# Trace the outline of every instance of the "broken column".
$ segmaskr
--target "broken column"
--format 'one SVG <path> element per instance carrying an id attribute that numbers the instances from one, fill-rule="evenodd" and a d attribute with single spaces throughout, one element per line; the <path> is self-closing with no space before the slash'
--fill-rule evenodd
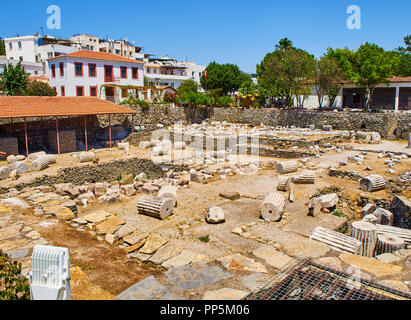
<path id="1" fill-rule="evenodd" d="M 47 155 L 46 152 L 42 151 L 40 152 L 38 152 L 29 154 L 28 159 L 29 161 L 33 161 L 40 157 L 40 156 L 44 156 Z"/>
<path id="2" fill-rule="evenodd" d="M 162 198 L 150 196 L 141 196 L 138 201 L 138 205 L 137 206 L 139 214 L 147 215 L 155 218 L 163 220 L 172 215 L 174 208 L 174 203 L 172 199 L 166 198 Z"/>
<path id="3" fill-rule="evenodd" d="M 80 163 L 91 162 L 94 160 L 95 156 L 94 152 L 81 152 L 79 156 L 79 161 Z"/>
<path id="4" fill-rule="evenodd" d="M 352 237 L 362 242 L 362 247 L 360 255 L 370 257 L 374 257 L 374 250 L 376 245 L 377 239 L 377 230 L 376 226 L 370 223 L 362 221 L 358 221 L 353 223 L 352 222 L 352 226 L 351 237 Z"/>
<path id="5" fill-rule="evenodd" d="M 361 251 L 362 243 L 358 240 L 338 232 L 327 229 L 320 227 L 316 227 L 310 237 L 310 239 L 319 241 L 327 244 L 330 248 L 340 252 L 345 252 L 350 253 L 355 255 L 359 255 Z"/>
<path id="6" fill-rule="evenodd" d="M 408 147 L 406 147 L 411 149 L 411 133 L 409 133 L 408 136 Z"/>
<path id="7" fill-rule="evenodd" d="M 277 190 L 285 192 L 290 190 L 291 188 L 291 177 L 283 176 L 281 177 L 279 177 L 278 185 L 277 186 Z"/>
<path id="8" fill-rule="evenodd" d="M 377 217 L 378 221 L 378 224 L 392 226 L 393 224 L 394 217 L 392 213 L 389 211 L 382 208 L 378 208 L 374 211 L 373 215 Z"/>
<path id="9" fill-rule="evenodd" d="M 32 162 L 31 166 L 31 170 L 38 171 L 40 171 L 46 169 L 49 165 L 49 158 L 46 154 L 45 156 L 38 157 L 37 159 Z"/>
<path id="10" fill-rule="evenodd" d="M 365 215 L 362 220 L 364 221 L 372 224 L 375 225 L 378 223 L 378 219 L 375 215 L 371 214 L 367 214 L 369 215 Z"/>
<path id="11" fill-rule="evenodd" d="M 297 161 L 292 160 L 294 161 L 281 162 L 277 162 L 275 166 L 276 166 L 276 171 L 281 174 L 284 174 L 296 172 L 298 171 L 298 165 Z"/>
<path id="12" fill-rule="evenodd" d="M 274 222 L 281 220 L 284 210 L 285 202 L 285 198 L 281 194 L 276 192 L 272 192 L 267 195 L 261 207 L 261 214 L 263 218 L 264 219 L 269 221 Z"/>
<path id="13" fill-rule="evenodd" d="M 371 175 L 360 180 L 360 189 L 364 191 L 371 192 L 379 191 L 380 190 L 384 190 L 386 187 L 386 183 L 385 179 L 381 176 L 377 175 Z"/>
<path id="14" fill-rule="evenodd" d="M 311 170 L 307 170 L 303 172 L 298 176 L 293 178 L 292 181 L 293 182 L 297 184 L 315 184 L 315 175 L 314 171 Z"/>
<path id="15" fill-rule="evenodd" d="M 405 243 L 409 248 L 411 244 L 411 230 L 395 227 L 380 225 L 378 224 L 376 225 L 378 236 L 385 234 L 398 237 L 404 240 Z"/>
<path id="16" fill-rule="evenodd" d="M 176 205 L 177 201 L 177 187 L 171 185 L 167 185 L 165 186 L 164 186 L 159 190 L 158 197 L 163 198 L 168 198 L 172 200 Z"/>
<path id="17" fill-rule="evenodd" d="M 376 255 L 378 255 L 386 253 L 392 253 L 394 252 L 405 248 L 405 244 L 404 240 L 396 236 L 385 234 L 378 235 L 378 236 L 376 248 Z"/>

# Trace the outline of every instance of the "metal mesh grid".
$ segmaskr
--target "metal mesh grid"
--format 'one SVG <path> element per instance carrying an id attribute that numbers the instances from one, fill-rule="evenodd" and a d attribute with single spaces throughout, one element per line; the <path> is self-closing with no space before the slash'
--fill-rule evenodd
<path id="1" fill-rule="evenodd" d="M 315 263 L 309 259 L 301 260 L 296 258 L 286 266 L 277 274 L 268 280 L 264 286 L 256 290 L 244 299 L 247 300 L 411 300 L 411 295 L 395 288 L 390 288 L 373 282 L 360 279 L 354 279 L 349 275 Z"/>

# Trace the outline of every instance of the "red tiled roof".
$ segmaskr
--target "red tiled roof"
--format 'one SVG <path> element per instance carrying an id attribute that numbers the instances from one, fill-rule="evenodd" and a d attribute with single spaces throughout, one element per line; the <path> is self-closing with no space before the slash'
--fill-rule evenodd
<path id="1" fill-rule="evenodd" d="M 393 77 L 388 79 L 389 81 L 394 83 L 405 82 L 411 82 L 411 76 L 407 76 L 409 77 Z"/>
<path id="2" fill-rule="evenodd" d="M 0 118 L 42 117 L 55 116 L 69 116 L 92 115 L 117 114 L 132 114 L 137 112 L 126 107 L 118 105 L 108 101 L 93 97 L 43 97 L 21 96 L 12 96 L 8 97 L 0 97 Z"/>
<path id="3" fill-rule="evenodd" d="M 97 60 L 116 61 L 121 62 L 125 62 L 139 64 L 144 64 L 143 62 L 128 58 L 117 55 L 110 53 L 82 50 L 75 52 L 71 53 L 62 55 L 52 58 L 48 59 L 49 60 L 53 60 L 58 59 L 64 57 L 72 57 L 86 59 Z"/>
<path id="4" fill-rule="evenodd" d="M 178 91 L 177 90 L 169 85 L 165 85 L 163 86 L 159 86 L 158 89 L 163 90 L 167 88 L 170 88 L 174 90 L 174 91 Z"/>

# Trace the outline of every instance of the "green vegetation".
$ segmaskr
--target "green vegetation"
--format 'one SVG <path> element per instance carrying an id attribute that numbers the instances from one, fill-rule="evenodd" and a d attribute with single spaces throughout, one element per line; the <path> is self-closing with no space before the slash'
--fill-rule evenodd
<path id="1" fill-rule="evenodd" d="M 9 256 L 4 253 L 0 249 L 0 300 L 28 300 L 30 297 L 30 289 L 28 280 L 25 277 L 21 276 L 21 264 L 11 260 Z"/>
<path id="2" fill-rule="evenodd" d="M 219 64 L 215 62 L 211 62 L 206 69 L 207 75 L 207 79 L 205 76 L 205 71 L 203 74 L 200 81 L 203 89 L 207 91 L 210 90 L 217 90 L 217 89 L 221 91 L 221 96 L 226 96 L 235 92 L 240 88 L 241 84 L 250 79 L 250 76 L 241 71 L 238 66 L 231 64 Z"/>
<path id="3" fill-rule="evenodd" d="M 5 46 L 4 40 L 2 40 L 1 36 L 0 38 L 0 56 L 4 56 L 6 55 Z"/>
<path id="4" fill-rule="evenodd" d="M 26 94 L 27 84 L 28 86 L 29 80 L 28 82 L 29 73 L 26 72 L 19 62 L 15 67 L 11 64 L 5 66 L 3 71 L 0 75 L 0 90 L 4 92 L 7 96 L 21 96 Z"/>
<path id="5" fill-rule="evenodd" d="M 209 235 L 203 235 L 199 237 L 199 240 L 203 242 L 208 243 L 210 240 Z"/>
<path id="6" fill-rule="evenodd" d="M 57 92 L 46 83 L 37 81 L 33 81 L 27 85 L 26 91 L 26 95 L 29 96 L 56 96 Z"/>

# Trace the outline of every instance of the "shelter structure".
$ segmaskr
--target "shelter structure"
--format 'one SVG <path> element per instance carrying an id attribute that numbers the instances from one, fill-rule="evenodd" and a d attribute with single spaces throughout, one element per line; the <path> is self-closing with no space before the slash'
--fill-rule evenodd
<path id="1" fill-rule="evenodd" d="M 87 134 L 87 116 L 98 115 L 108 115 L 110 148 L 112 147 L 111 124 L 111 115 L 127 114 L 132 116 L 132 131 L 134 128 L 134 116 L 137 112 L 129 108 L 104 100 L 93 97 L 51 97 L 13 96 L 11 97 L 0 97 L 0 119 L 13 119 L 20 118 L 24 119 L 25 143 L 26 155 L 28 156 L 29 152 L 27 128 L 27 118 L 55 118 L 56 126 L 56 131 L 57 151 L 60 155 L 59 118 L 72 116 L 80 117 L 84 117 L 84 130 L 86 151 L 88 151 Z"/>

